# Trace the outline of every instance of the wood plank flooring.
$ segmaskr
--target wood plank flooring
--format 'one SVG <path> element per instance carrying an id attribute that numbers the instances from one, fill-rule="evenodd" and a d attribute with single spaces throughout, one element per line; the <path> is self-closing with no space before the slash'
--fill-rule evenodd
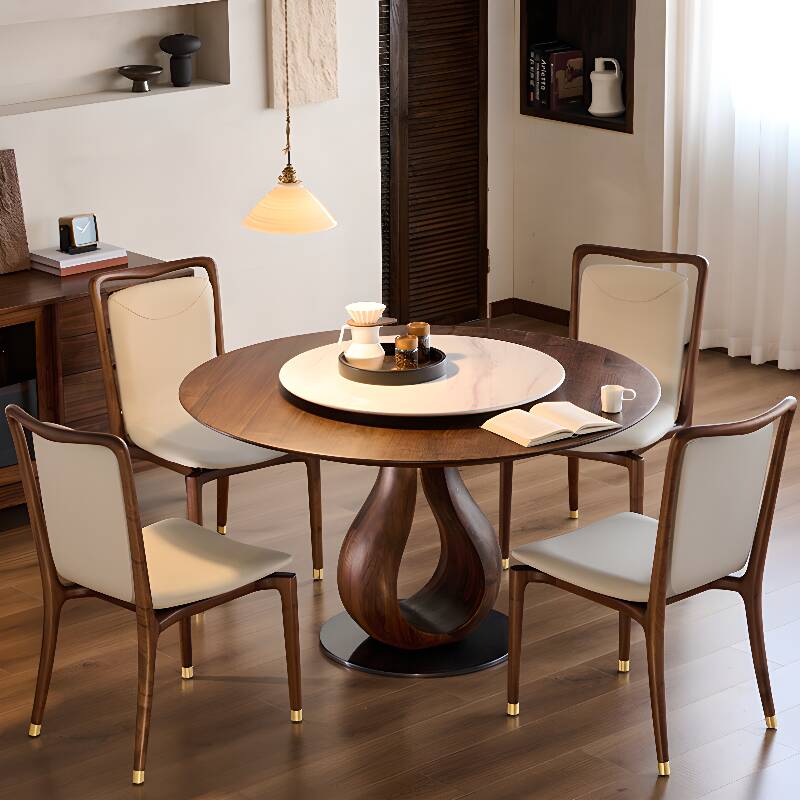
<path id="1" fill-rule="evenodd" d="M 278 597 L 252 596 L 208 613 L 194 627 L 195 680 L 181 682 L 177 630 L 166 633 L 160 647 L 146 784 L 140 788 L 129 785 L 135 705 L 136 641 L 132 615 L 95 601 L 73 602 L 65 610 L 51 693 L 40 739 L 26 737 L 38 655 L 41 615 L 39 579 L 29 531 L 24 525 L 0 535 L 0 798 L 41 798 L 256 799 L 511 798 L 604 800 L 662 798 L 724 800 L 780 800 L 800 796 L 800 436 L 796 431 L 790 443 L 766 575 L 765 614 L 768 650 L 780 729 L 766 734 L 747 645 L 744 613 L 734 597 L 711 592 L 667 610 L 667 688 L 672 778 L 657 780 L 642 636 L 634 625 L 631 674 L 616 674 L 617 616 L 588 602 L 544 585 L 527 590 L 520 715 L 516 720 L 505 716 L 505 666 L 463 677 L 433 680 L 390 679 L 347 671 L 323 658 L 316 639 L 321 623 L 341 609 L 335 582 L 336 557 L 344 534 L 372 485 L 374 469 L 323 464 L 326 581 L 312 584 L 303 466 L 287 465 L 232 480 L 230 536 L 294 553 L 299 578 L 305 723 L 290 725 Z M 698 423 L 743 418 L 800 389 L 799 375 L 705 351 L 701 357 L 696 408 Z M 567 516 L 566 461 L 555 456 L 520 463 L 515 470 L 513 545 L 575 528 Z M 608 464 L 581 464 L 581 524 L 627 508 L 626 472 Z M 438 555 L 438 534 L 422 498 L 400 577 L 401 591 L 411 593 L 429 577 Z M 182 479 L 156 468 L 136 476 L 145 523 L 184 512 Z M 465 469 L 466 484 L 493 523 L 497 523 L 498 468 Z M 645 512 L 657 514 L 667 447 L 661 445 L 647 456 Z M 518 316 L 492 323 L 530 329 L 554 329 Z M 214 492 L 205 492 L 206 520 L 213 520 Z M 505 587 L 497 608 L 508 607 Z"/>

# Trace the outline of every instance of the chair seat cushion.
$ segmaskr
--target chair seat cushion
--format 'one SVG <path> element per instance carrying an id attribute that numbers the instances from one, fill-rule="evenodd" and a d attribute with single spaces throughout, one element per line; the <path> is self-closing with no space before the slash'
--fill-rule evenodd
<path id="1" fill-rule="evenodd" d="M 648 601 L 658 521 L 650 517 L 629 512 L 612 516 L 565 534 L 519 547 L 512 552 L 517 560 L 551 576 L 604 595 L 635 602 Z"/>
<path id="2" fill-rule="evenodd" d="M 126 421 L 126 430 L 132 442 L 139 447 L 165 460 L 185 466 L 212 469 L 224 469 L 248 466 L 281 457 L 286 454 L 237 440 L 208 428 L 193 418 L 180 407 L 176 408 L 165 403 L 163 416 L 159 419 L 145 423 L 139 420 Z"/>
<path id="3" fill-rule="evenodd" d="M 651 446 L 656 443 L 673 427 L 677 414 L 673 404 L 662 401 L 657 404 L 653 411 L 638 423 L 623 431 L 590 444 L 575 448 L 573 452 L 602 453 L 625 452 Z"/>
<path id="4" fill-rule="evenodd" d="M 167 608 L 201 600 L 233 590 L 278 571 L 284 570 L 291 562 L 291 556 L 285 553 L 242 543 L 211 531 L 185 519 L 172 518 L 163 520 L 143 528 L 143 536 L 154 608 Z"/>

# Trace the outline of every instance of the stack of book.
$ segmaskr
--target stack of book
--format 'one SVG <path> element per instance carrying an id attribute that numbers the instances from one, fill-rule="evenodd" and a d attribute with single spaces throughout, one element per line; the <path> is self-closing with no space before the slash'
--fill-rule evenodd
<path id="1" fill-rule="evenodd" d="M 583 52 L 566 43 L 558 40 L 533 43 L 529 50 L 529 80 L 528 103 L 534 107 L 551 110 L 557 110 L 567 106 L 580 104 L 583 100 Z"/>
<path id="2" fill-rule="evenodd" d="M 126 250 L 115 246 L 99 242 L 97 249 L 79 254 L 72 255 L 55 248 L 48 248 L 31 252 L 30 257 L 33 268 L 61 277 L 65 277 L 117 266 L 128 265 L 128 255 Z"/>

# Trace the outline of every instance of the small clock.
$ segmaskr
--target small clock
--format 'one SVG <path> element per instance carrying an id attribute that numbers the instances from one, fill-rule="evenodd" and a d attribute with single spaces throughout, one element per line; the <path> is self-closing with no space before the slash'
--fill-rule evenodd
<path id="1" fill-rule="evenodd" d="M 60 250 L 65 253 L 74 254 L 86 252 L 97 249 L 98 245 L 98 239 L 97 220 L 95 214 L 81 214 L 79 215 L 67 216 L 59 218 L 59 230 Z"/>

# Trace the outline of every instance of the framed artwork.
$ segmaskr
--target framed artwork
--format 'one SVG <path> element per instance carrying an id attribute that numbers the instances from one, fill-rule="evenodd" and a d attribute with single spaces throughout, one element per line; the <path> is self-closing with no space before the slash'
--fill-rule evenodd
<path id="1" fill-rule="evenodd" d="M 289 65 L 291 80 L 291 102 L 293 106 L 325 101 L 338 98 L 338 58 L 336 0 L 287 0 L 289 29 Z M 269 75 L 269 107 L 283 107 L 285 101 L 284 0 L 266 0 L 267 8 Z"/>

